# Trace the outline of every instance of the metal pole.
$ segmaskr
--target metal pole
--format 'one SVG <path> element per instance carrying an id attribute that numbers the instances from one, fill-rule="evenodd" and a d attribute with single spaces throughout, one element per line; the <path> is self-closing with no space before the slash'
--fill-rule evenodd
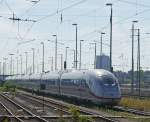
<path id="1" fill-rule="evenodd" d="M 10 68 L 11 72 L 10 70 L 10 75 L 12 75 L 12 67 L 13 69 L 12 62 L 13 64 L 12 58 L 12 54 L 11 57 L 11 70 Z"/>
<path id="2" fill-rule="evenodd" d="M 78 28 L 77 30 L 77 24 L 71 24 L 74 25 L 76 28 L 76 53 L 75 66 L 76 70 L 77 68 L 77 61 L 78 63 L 77 56 L 77 32 Z"/>
<path id="3" fill-rule="evenodd" d="M 112 73 L 112 3 L 111 5 L 111 9 L 110 22 L 110 70 Z"/>
<path id="4" fill-rule="evenodd" d="M 41 42 L 42 46 L 43 46 L 43 50 L 42 61 L 42 72 L 44 72 L 44 42 Z"/>
<path id="5" fill-rule="evenodd" d="M 110 31 L 110 63 L 111 73 L 113 71 L 112 62 L 112 4 L 111 6 L 111 15 L 110 24 L 111 24 L 110 28 L 111 26 Z"/>
<path id="6" fill-rule="evenodd" d="M 102 50 L 103 44 L 102 46 L 103 40 L 103 36 L 102 38 L 103 34 L 106 34 L 103 32 L 101 32 L 101 40 L 100 44 L 101 42 L 100 47 L 100 68 L 102 68 L 102 58 L 101 60 L 102 56 L 101 58 L 102 54 Z"/>
<path id="7" fill-rule="evenodd" d="M 111 9 L 110 22 L 110 71 L 112 72 L 113 71 L 112 62 L 112 6 L 111 4 Z"/>
<path id="8" fill-rule="evenodd" d="M 18 74 L 18 57 L 16 57 L 17 61 L 17 76 Z"/>
<path id="9" fill-rule="evenodd" d="M 7 58 L 3 58 L 3 81 L 4 79 L 4 75 L 7 75 L 5 74 L 6 72 L 5 73 L 6 69 L 6 62 Z"/>
<path id="10" fill-rule="evenodd" d="M 61 72 L 63 69 L 63 54 L 60 54 L 61 58 Z"/>
<path id="11" fill-rule="evenodd" d="M 80 67 L 79 65 L 80 68 L 78 69 L 81 69 L 81 39 L 80 42 Z"/>
<path id="12" fill-rule="evenodd" d="M 96 42 L 95 44 L 95 58 L 94 65 L 94 69 L 96 69 Z"/>
<path id="13" fill-rule="evenodd" d="M 53 55 L 52 57 L 52 68 L 51 66 L 53 72 Z"/>
<path id="14" fill-rule="evenodd" d="M 101 42 L 100 47 L 100 57 L 102 54 L 102 32 L 101 34 L 101 40 L 100 44 Z"/>
<path id="15" fill-rule="evenodd" d="M 76 70 L 77 68 L 77 60 L 78 62 L 77 55 L 77 24 L 76 27 Z"/>
<path id="16" fill-rule="evenodd" d="M 61 70 L 63 70 L 63 54 L 61 54 Z"/>
<path id="17" fill-rule="evenodd" d="M 56 37 L 56 41 L 55 54 L 55 70 L 57 70 L 57 35 Z"/>
<path id="18" fill-rule="evenodd" d="M 76 64 L 75 53 L 75 49 L 74 51 L 74 68 L 76 68 Z"/>
<path id="19" fill-rule="evenodd" d="M 43 45 L 43 61 L 42 72 L 44 72 L 44 42 Z"/>
<path id="20" fill-rule="evenodd" d="M 96 50 L 97 52 L 96 46 L 96 42 L 94 43 L 89 43 L 95 46 L 94 49 L 95 50 L 94 53 L 95 51 L 94 56 L 94 69 L 96 69 Z"/>
<path id="21" fill-rule="evenodd" d="M 21 65 L 20 67 L 21 69 L 20 68 L 21 74 L 22 75 L 22 55 L 20 55 L 21 60 L 20 58 L 21 64 L 20 62 Z"/>
<path id="22" fill-rule="evenodd" d="M 132 21 L 132 77 L 131 88 L 131 92 L 133 95 L 134 89 L 134 29 L 135 31 L 134 27 L 134 23 L 137 23 L 139 21 Z"/>
<path id="23" fill-rule="evenodd" d="M 132 77 L 131 90 L 132 95 L 134 91 L 134 84 L 133 86 L 134 82 L 134 22 L 132 25 Z"/>
<path id="24" fill-rule="evenodd" d="M 55 37 L 56 37 L 55 44 L 55 72 L 57 69 L 57 35 L 51 35 Z"/>
<path id="25" fill-rule="evenodd" d="M 81 70 L 81 66 L 82 62 L 81 63 L 82 59 L 81 61 L 82 56 L 81 55 L 82 51 L 81 50 L 82 50 L 82 46 L 81 45 L 84 40 L 80 40 L 80 62 L 80 66 L 79 66 Z"/>
<path id="26" fill-rule="evenodd" d="M 13 71 L 12 69 L 12 75 L 14 75 L 14 65 L 15 61 L 14 63 L 15 60 L 13 58 L 12 63 L 12 67 Z"/>
<path id="27" fill-rule="evenodd" d="M 138 65 L 139 71 L 138 70 L 139 74 L 138 77 L 139 75 L 138 81 L 139 79 L 139 97 L 141 92 L 140 90 L 141 88 L 141 75 L 140 71 L 141 73 L 140 64 L 140 29 L 138 29 L 138 63 L 139 67 Z"/>
<path id="28" fill-rule="evenodd" d="M 4 81 L 5 69 L 5 61 L 3 61 L 3 79 Z"/>
<path id="29" fill-rule="evenodd" d="M 102 47 L 103 39 L 103 35 L 106 33 L 102 32 L 101 31 L 101 36 L 100 49 L 100 57 L 102 54 Z"/>
<path id="30" fill-rule="evenodd" d="M 2 69 L 1 70 L 2 66 L 1 68 L 1 61 L 0 64 L 0 75 L 1 77 L 1 73 Z"/>
<path id="31" fill-rule="evenodd" d="M 13 69 L 12 60 L 12 56 L 15 54 L 8 54 L 11 56 L 11 60 L 10 69 L 10 75 L 12 75 L 12 67 Z"/>
<path id="32" fill-rule="evenodd" d="M 136 72 L 137 75 L 136 80 L 139 85 L 139 41 L 138 39 L 137 50 L 137 74 Z M 137 33 L 137 36 L 139 39 L 138 35 Z M 137 88 L 139 86 L 138 84 Z M 138 29 L 137 30 L 138 32 Z"/>
<path id="33" fill-rule="evenodd" d="M 66 65 L 66 70 L 67 68 L 67 49 L 70 47 L 66 47 L 66 53 L 65 57 Z"/>
<path id="34" fill-rule="evenodd" d="M 107 3 L 106 5 L 111 7 L 111 11 L 110 20 L 110 71 L 113 72 L 112 61 L 112 16 L 113 12 L 112 7 L 112 3 Z"/>
<path id="35" fill-rule="evenodd" d="M 35 67 L 34 60 L 35 54 L 35 50 L 36 49 L 32 48 L 33 54 L 33 75 L 35 72 Z"/>
<path id="36" fill-rule="evenodd" d="M 27 73 L 27 67 L 28 67 L 27 65 L 28 61 L 27 63 L 28 58 L 27 60 L 28 56 L 27 58 L 28 54 L 28 52 L 25 52 L 26 60 L 26 75 Z"/>
<path id="37" fill-rule="evenodd" d="M 10 64 L 10 75 L 12 75 L 12 57 L 11 55 Z M 9 64 L 8 65 L 9 67 Z"/>

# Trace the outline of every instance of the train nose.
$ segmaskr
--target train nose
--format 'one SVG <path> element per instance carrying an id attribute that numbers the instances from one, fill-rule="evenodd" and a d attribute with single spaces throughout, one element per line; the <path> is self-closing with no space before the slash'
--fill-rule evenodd
<path id="1" fill-rule="evenodd" d="M 104 86 L 103 89 L 103 96 L 105 96 L 111 98 L 120 98 L 121 96 L 120 92 L 117 86 Z"/>

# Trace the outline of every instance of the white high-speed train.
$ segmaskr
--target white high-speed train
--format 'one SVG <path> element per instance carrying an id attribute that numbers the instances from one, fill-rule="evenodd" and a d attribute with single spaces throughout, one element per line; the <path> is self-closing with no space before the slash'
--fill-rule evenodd
<path id="1" fill-rule="evenodd" d="M 79 98 L 80 99 L 90 100 L 97 103 L 110 104 L 115 104 L 119 102 L 121 98 L 120 86 L 119 85 L 117 78 L 111 73 L 105 70 L 97 69 L 93 69 L 95 70 L 79 70 L 59 72 L 52 72 L 41 74 L 26 75 L 10 76 L 6 78 L 6 80 L 14 82 L 16 85 L 27 88 L 34 89 L 40 89 L 41 83 L 42 85 L 44 84 L 46 88 L 45 88 L 44 92 L 48 92 L 52 94 L 63 95 L 63 96 Z"/>

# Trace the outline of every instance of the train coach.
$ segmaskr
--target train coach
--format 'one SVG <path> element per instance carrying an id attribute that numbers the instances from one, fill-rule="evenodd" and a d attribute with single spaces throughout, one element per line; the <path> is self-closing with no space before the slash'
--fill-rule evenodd
<path id="1" fill-rule="evenodd" d="M 44 84 L 46 88 L 45 87 L 44 92 L 48 92 L 52 94 L 61 95 L 69 97 L 72 97 L 80 99 L 87 100 L 101 104 L 116 104 L 120 101 L 121 97 L 120 87 L 117 79 L 113 74 L 108 71 L 99 69 L 96 69 L 92 70 L 80 70 L 53 72 L 46 73 L 40 74 L 27 75 L 19 76 L 12 76 L 5 79 L 13 82 L 17 85 L 21 86 L 22 87 L 33 89 L 39 89 L 42 83 L 42 85 Z"/>

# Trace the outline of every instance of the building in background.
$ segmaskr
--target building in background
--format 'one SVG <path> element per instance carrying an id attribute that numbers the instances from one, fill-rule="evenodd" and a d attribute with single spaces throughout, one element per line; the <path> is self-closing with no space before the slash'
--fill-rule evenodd
<path id="1" fill-rule="evenodd" d="M 102 69 L 109 70 L 110 68 L 110 60 L 109 56 L 103 55 L 99 55 L 101 56 L 96 56 L 96 69 Z"/>

